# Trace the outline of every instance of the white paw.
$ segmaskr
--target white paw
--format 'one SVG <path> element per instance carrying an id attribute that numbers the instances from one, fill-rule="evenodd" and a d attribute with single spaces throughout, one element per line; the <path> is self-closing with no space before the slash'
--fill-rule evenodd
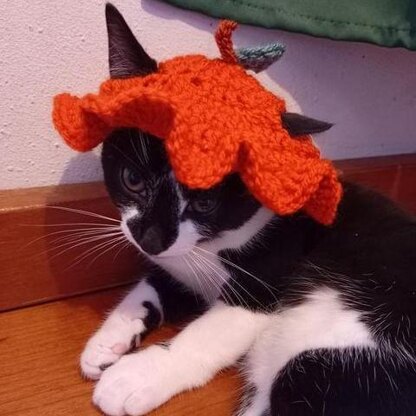
<path id="1" fill-rule="evenodd" d="M 119 315 L 115 315 L 110 317 L 104 324 L 89 340 L 81 356 L 80 363 L 82 374 L 86 377 L 94 380 L 99 379 L 102 373 L 106 368 L 114 363 L 124 354 L 131 349 L 132 343 L 136 341 L 136 336 L 144 331 L 145 327 L 142 319 L 138 319 L 130 320 Z"/>
<path id="2" fill-rule="evenodd" d="M 106 414 L 112 416 L 120 416 L 124 415 L 135 416 L 144 415 L 167 401 L 175 392 L 175 380 L 169 366 L 169 352 L 159 346 L 152 346 L 140 352 L 124 356 L 113 366 L 107 369 L 103 374 L 94 391 L 93 402 Z"/>

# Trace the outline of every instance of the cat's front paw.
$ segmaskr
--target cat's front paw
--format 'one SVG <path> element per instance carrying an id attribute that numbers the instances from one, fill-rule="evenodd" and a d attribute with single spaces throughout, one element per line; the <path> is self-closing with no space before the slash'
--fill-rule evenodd
<path id="1" fill-rule="evenodd" d="M 106 414 L 112 416 L 138 416 L 146 414 L 168 400 L 174 393 L 174 380 L 170 371 L 168 351 L 159 346 L 152 346 L 140 352 L 124 356 L 113 366 L 104 372 L 94 391 L 93 402 Z"/>
<path id="2" fill-rule="evenodd" d="M 81 371 L 84 377 L 95 380 L 99 379 L 105 369 L 119 360 L 121 356 L 130 350 L 136 342 L 136 337 L 146 329 L 142 319 L 129 320 L 121 316 L 113 316 L 90 338 L 81 356 L 80 363 Z"/>

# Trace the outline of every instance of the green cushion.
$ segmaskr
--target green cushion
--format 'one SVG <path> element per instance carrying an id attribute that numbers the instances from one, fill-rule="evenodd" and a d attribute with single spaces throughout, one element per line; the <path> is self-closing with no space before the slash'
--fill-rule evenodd
<path id="1" fill-rule="evenodd" d="M 215 17 L 228 18 L 243 23 L 298 32 L 335 39 L 370 42 L 389 47 L 400 46 L 416 50 L 416 0 L 251 0 L 164 0 L 175 5 L 205 13 Z"/>

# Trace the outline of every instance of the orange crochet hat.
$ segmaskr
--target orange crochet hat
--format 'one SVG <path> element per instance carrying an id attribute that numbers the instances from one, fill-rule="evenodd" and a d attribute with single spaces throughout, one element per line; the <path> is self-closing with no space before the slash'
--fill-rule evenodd
<path id="1" fill-rule="evenodd" d="M 260 202 L 280 215 L 291 214 L 301 209 L 320 223 L 329 224 L 333 222 L 342 191 L 335 169 L 329 161 L 321 159 L 319 151 L 307 135 L 292 139 L 283 124 L 281 114 L 286 111 L 284 101 L 269 92 L 239 64 L 232 46 L 231 34 L 235 27 L 234 22 L 221 22 L 216 38 L 222 55 L 222 59 L 210 59 L 201 55 L 182 56 L 160 63 L 157 72 L 145 76 L 121 79 L 111 79 L 102 83 L 98 94 L 88 94 L 81 98 L 64 93 L 54 98 L 53 120 L 56 128 L 70 147 L 81 152 L 91 150 L 105 139 L 113 129 L 120 127 L 138 128 L 163 140 L 173 169 L 178 180 L 189 187 L 205 189 L 212 187 L 232 172 L 238 172 L 247 187 Z"/>

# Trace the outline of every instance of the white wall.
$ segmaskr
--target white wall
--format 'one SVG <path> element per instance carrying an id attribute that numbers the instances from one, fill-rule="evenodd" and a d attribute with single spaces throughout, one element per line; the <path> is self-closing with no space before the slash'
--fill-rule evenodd
<path id="1" fill-rule="evenodd" d="M 54 94 L 64 91 L 81 94 L 95 90 L 98 84 L 107 74 L 106 34 L 104 20 L 104 0 L 2 0 L 0 7 L 0 189 L 97 180 L 101 175 L 98 157 L 93 154 L 76 154 L 64 146 L 51 125 L 51 101 Z M 416 53 L 400 49 L 391 50 L 364 44 L 337 42 L 300 35 L 243 26 L 235 36 L 236 44 L 245 46 L 278 40 L 288 45 L 284 58 L 260 77 L 272 88 L 276 80 L 294 94 L 306 114 L 337 123 L 333 129 L 317 138 L 325 155 L 332 158 L 346 158 L 412 152 L 416 151 Z M 147 50 L 159 60 L 180 54 L 197 52 L 216 56 L 217 52 L 212 33 L 217 25 L 214 19 L 172 7 L 154 0 L 114 0 Z"/>

